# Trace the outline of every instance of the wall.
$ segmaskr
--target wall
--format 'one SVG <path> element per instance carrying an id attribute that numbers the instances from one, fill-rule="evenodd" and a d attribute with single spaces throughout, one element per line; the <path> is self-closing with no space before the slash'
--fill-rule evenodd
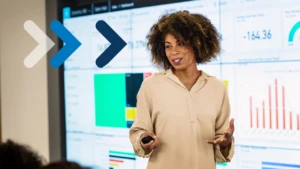
<path id="1" fill-rule="evenodd" d="M 48 115 L 47 72 L 47 58 L 42 59 L 35 67 L 30 69 L 26 68 L 23 63 L 24 58 L 35 48 L 37 44 L 23 28 L 23 25 L 26 20 L 32 20 L 41 28 L 45 31 L 46 26 L 45 5 L 45 0 L 2 0 L 0 3 L 0 58 L 1 95 L 1 107 L 2 139 L 3 141 L 9 138 L 29 145 L 38 151 L 49 161 L 49 138 Z"/>

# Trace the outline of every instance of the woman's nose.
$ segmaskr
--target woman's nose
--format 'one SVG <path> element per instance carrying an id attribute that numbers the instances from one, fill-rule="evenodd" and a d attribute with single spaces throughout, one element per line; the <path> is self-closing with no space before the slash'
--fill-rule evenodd
<path id="1" fill-rule="evenodd" d="M 172 55 L 177 54 L 180 52 L 178 51 L 176 46 L 172 47 L 171 51 L 172 49 L 171 53 Z"/>

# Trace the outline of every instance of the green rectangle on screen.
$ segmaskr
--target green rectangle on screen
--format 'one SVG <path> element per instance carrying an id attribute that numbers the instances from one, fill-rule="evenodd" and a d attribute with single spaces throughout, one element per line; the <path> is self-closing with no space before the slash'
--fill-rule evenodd
<path id="1" fill-rule="evenodd" d="M 111 155 L 119 155 L 132 156 L 136 156 L 136 154 L 134 153 L 128 152 L 114 151 L 110 150 L 109 153 Z"/>
<path id="2" fill-rule="evenodd" d="M 224 166 L 224 167 L 228 165 L 225 161 L 224 163 L 217 162 L 216 165 L 219 166 Z"/>
<path id="3" fill-rule="evenodd" d="M 96 126 L 101 127 L 127 128 L 127 124 L 125 118 L 126 95 L 125 76 L 124 74 L 95 74 L 94 77 L 95 100 L 95 114 Z"/>

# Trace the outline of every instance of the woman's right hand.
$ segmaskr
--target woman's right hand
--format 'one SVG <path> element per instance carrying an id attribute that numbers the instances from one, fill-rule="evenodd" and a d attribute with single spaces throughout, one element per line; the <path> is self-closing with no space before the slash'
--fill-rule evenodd
<path id="1" fill-rule="evenodd" d="M 141 141 L 140 140 L 142 148 L 145 150 L 150 150 L 148 149 L 152 150 L 156 148 L 159 144 L 159 140 L 158 139 L 153 132 L 147 131 L 146 131 L 142 134 L 141 139 L 145 137 L 150 136 L 154 139 L 149 142 L 145 144 Z"/>

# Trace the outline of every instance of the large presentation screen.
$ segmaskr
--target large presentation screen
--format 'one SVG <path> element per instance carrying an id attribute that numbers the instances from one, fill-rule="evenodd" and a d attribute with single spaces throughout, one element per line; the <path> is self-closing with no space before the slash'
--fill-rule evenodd
<path id="1" fill-rule="evenodd" d="M 150 53 L 146 48 L 146 36 L 152 26 L 162 14 L 182 10 L 187 10 L 193 13 L 201 13 L 208 17 L 222 36 L 222 52 L 216 61 L 203 65 L 198 65 L 199 69 L 222 80 L 227 85 L 231 106 L 231 116 L 235 118 L 235 156 L 230 163 L 216 163 L 218 169 L 293 169 L 300 168 L 300 0 L 199 0 L 173 1 L 167 0 L 159 1 L 153 0 L 119 1 L 115 0 L 102 3 L 96 3 L 80 6 L 63 7 L 63 23 L 66 27 L 82 44 L 64 64 L 64 83 L 66 135 L 66 151 L 67 159 L 95 169 L 146 169 L 148 158 L 140 158 L 135 155 L 129 139 L 129 130 L 136 116 L 136 95 L 144 79 L 161 70 L 153 66 L 150 61 Z M 97 67 L 96 60 L 111 44 L 96 30 L 96 23 L 100 20 L 106 21 L 113 30 L 125 40 L 127 44 L 112 61 L 102 68 Z"/>

